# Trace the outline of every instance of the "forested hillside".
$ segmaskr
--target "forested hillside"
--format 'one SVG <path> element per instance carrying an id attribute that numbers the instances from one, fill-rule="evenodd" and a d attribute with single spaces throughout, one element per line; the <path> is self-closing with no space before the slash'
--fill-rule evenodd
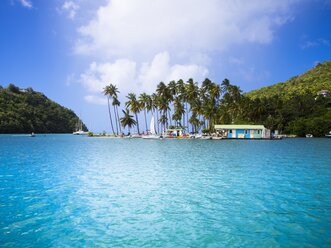
<path id="1" fill-rule="evenodd" d="M 316 136 L 323 136 L 331 130 L 331 95 L 318 95 L 319 91 L 324 90 L 331 92 L 331 61 L 327 61 L 319 64 L 314 68 L 298 76 L 291 78 L 284 83 L 280 83 L 249 92 L 244 94 L 252 108 L 245 108 L 250 112 L 249 116 L 253 118 L 254 122 L 261 123 L 272 129 L 276 129 L 289 134 L 295 134 L 301 136 L 310 133 Z"/>
<path id="2" fill-rule="evenodd" d="M 285 82 L 278 83 L 273 85 L 249 92 L 244 95 L 248 96 L 254 99 L 254 98 L 271 97 L 276 95 L 289 99 L 293 95 L 298 95 L 311 94 L 315 95 L 319 91 L 324 89 L 331 91 L 331 60 L 323 63 L 319 63 L 316 67 L 306 72 L 301 75 L 293 77 Z"/>
<path id="3" fill-rule="evenodd" d="M 29 133 L 33 132 L 38 133 L 70 133 L 74 131 L 78 122 L 78 118 L 74 112 L 54 102 L 41 93 L 35 91 L 31 88 L 25 89 L 21 89 L 12 84 L 11 84 L 6 88 L 0 87 L 0 133 Z M 84 124 L 83 127 L 86 131 L 86 127 Z"/>

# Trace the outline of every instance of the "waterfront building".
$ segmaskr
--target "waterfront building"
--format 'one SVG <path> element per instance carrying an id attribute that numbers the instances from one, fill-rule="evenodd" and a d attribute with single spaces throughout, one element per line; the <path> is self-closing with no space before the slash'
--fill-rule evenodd
<path id="1" fill-rule="evenodd" d="M 165 131 L 163 136 L 167 138 L 179 138 L 186 137 L 184 130 L 181 128 L 170 128 Z"/>
<path id="2" fill-rule="evenodd" d="M 216 132 L 222 137 L 224 138 L 233 139 L 269 139 L 271 138 L 271 134 L 270 130 L 266 128 L 262 125 L 215 125 Z"/>

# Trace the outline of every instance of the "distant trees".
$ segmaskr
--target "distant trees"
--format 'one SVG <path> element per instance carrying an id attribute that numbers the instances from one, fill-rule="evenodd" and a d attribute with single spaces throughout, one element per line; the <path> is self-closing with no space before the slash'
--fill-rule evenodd
<path id="1" fill-rule="evenodd" d="M 322 136 L 331 129 L 330 97 L 317 97 L 309 92 L 298 94 L 292 94 L 285 97 L 281 95 L 271 95 L 270 97 L 252 98 L 242 93 L 241 89 L 226 79 L 219 85 L 206 78 L 199 88 L 199 84 L 190 79 L 186 83 L 182 80 L 172 81 L 167 84 L 160 82 L 157 86 L 155 93 L 149 95 L 145 93 L 140 93 L 138 100 L 135 93 L 129 93 L 126 98 L 128 99 L 125 104 L 127 111 L 124 111 L 128 119 L 128 110 L 135 114 L 135 122 L 131 122 L 130 128 L 136 125 L 139 133 L 138 114 L 143 110 L 146 132 L 148 128 L 147 123 L 147 112 L 151 112 L 156 115 L 158 125 L 161 124 L 161 132 L 169 126 L 181 127 L 193 132 L 199 132 L 203 127 L 205 132 L 213 132 L 215 124 L 245 124 L 249 123 L 254 124 L 263 124 L 270 129 L 304 136 L 307 132 L 311 133 L 315 136 Z"/>
<path id="2" fill-rule="evenodd" d="M 122 110 L 124 116 L 120 118 L 121 123 L 124 128 L 127 127 L 128 127 L 128 130 L 130 134 L 130 129 L 138 123 L 134 120 L 132 115 L 130 115 L 130 113 L 128 109 L 124 110 L 126 111 Z"/>
<path id="3" fill-rule="evenodd" d="M 78 121 L 78 118 L 73 111 L 63 107 L 47 98 L 43 93 L 36 92 L 31 88 L 27 88 L 26 90 L 22 90 L 18 87 L 12 84 L 11 84 L 6 88 L 0 87 L 0 133 L 29 133 L 33 132 L 38 133 L 69 133 L 73 132 Z M 82 129 L 87 130 L 86 126 L 84 124 Z"/>

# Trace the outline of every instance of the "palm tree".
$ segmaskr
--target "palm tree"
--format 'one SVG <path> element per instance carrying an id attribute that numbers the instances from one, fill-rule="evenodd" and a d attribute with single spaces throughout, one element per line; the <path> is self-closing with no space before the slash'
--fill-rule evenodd
<path id="1" fill-rule="evenodd" d="M 174 113 L 172 117 L 176 122 L 176 125 L 177 127 L 179 123 L 179 126 L 182 126 L 181 121 L 184 111 L 184 107 L 181 101 L 180 97 L 176 96 L 174 100 Z"/>
<path id="2" fill-rule="evenodd" d="M 221 91 L 223 95 L 225 92 L 227 92 L 227 90 L 230 85 L 230 81 L 229 80 L 225 78 L 222 83 L 221 86 Z"/>
<path id="3" fill-rule="evenodd" d="M 159 124 L 159 98 L 157 94 L 155 93 L 153 93 L 151 97 L 152 101 L 152 113 L 156 112 L 157 127 L 158 133 L 160 133 Z"/>
<path id="4" fill-rule="evenodd" d="M 121 123 L 124 128 L 127 127 L 128 127 L 128 131 L 130 134 L 130 129 L 138 123 L 134 120 L 132 115 L 130 115 L 130 113 L 128 109 L 127 108 L 126 111 L 122 110 L 122 111 L 124 115 L 124 116 L 120 118 Z"/>
<path id="5" fill-rule="evenodd" d="M 114 101 L 115 98 L 117 98 L 117 93 L 120 93 L 118 89 L 115 84 L 110 84 L 109 87 L 110 85 L 111 93 L 111 97 L 113 98 L 113 102 L 112 104 L 114 109 L 115 119 L 115 120 L 117 132 L 118 135 L 118 126 L 117 124 L 119 121 L 116 116 L 116 104 L 120 104 L 118 100 L 116 100 Z"/>
<path id="6" fill-rule="evenodd" d="M 115 134 L 115 133 L 113 125 L 111 113 L 110 108 L 110 98 L 112 94 L 112 89 L 110 85 L 108 86 L 106 86 L 103 91 L 104 95 L 107 96 L 108 110 L 109 116 L 111 127 L 113 134 Z"/>
<path id="7" fill-rule="evenodd" d="M 169 100 L 169 104 L 170 106 L 171 102 L 174 102 L 175 97 L 177 97 L 177 85 L 175 81 L 174 80 L 169 82 L 167 88 L 168 86 Z M 172 125 L 171 110 L 171 109 L 170 107 L 169 114 L 170 125 Z"/>
<path id="8" fill-rule="evenodd" d="M 197 117 L 197 113 L 195 112 L 193 112 L 189 120 L 189 121 L 192 125 L 192 130 L 195 134 L 197 132 L 200 122 L 198 118 Z"/>
<path id="9" fill-rule="evenodd" d="M 187 119 L 190 124 L 191 122 L 192 127 L 192 131 L 194 128 L 196 131 L 196 127 L 194 127 L 194 125 L 190 120 L 188 114 L 189 116 L 189 112 L 191 112 L 191 115 L 194 116 L 192 119 L 193 122 L 196 123 L 195 119 L 197 118 L 197 113 L 192 110 L 196 100 L 198 99 L 199 95 L 199 88 L 197 84 L 198 83 L 194 83 L 193 79 L 189 79 L 186 85 L 186 90 L 185 88 L 187 102 L 190 106 L 190 107 L 189 111 L 187 108 Z"/>
<path id="10" fill-rule="evenodd" d="M 157 86 L 156 92 L 158 97 L 159 97 L 159 103 L 163 105 L 161 107 L 160 105 L 160 110 L 164 112 L 162 114 L 167 116 L 168 112 L 170 109 L 169 105 L 171 100 L 171 94 L 169 88 L 162 82 L 160 82 Z M 166 126 L 168 126 L 168 116 L 166 119 L 167 119 Z M 164 121 L 165 118 L 163 118 Z M 166 105 L 168 106 L 165 106 Z"/>
<path id="11" fill-rule="evenodd" d="M 139 102 L 140 106 L 144 111 L 145 122 L 146 128 L 146 133 L 148 130 L 147 122 L 146 111 L 149 106 L 148 106 L 150 102 L 149 94 L 148 96 L 146 93 L 141 93 L 143 94 L 140 94 L 139 98 Z"/>
<path id="12" fill-rule="evenodd" d="M 117 95 L 113 97 L 113 100 L 112 105 L 113 105 L 115 109 L 114 108 L 114 112 L 116 108 L 115 116 L 116 122 L 116 128 L 117 126 L 117 122 L 118 124 L 120 134 L 122 132 L 121 130 L 121 126 L 119 117 L 118 108 L 120 105 L 120 101 L 118 99 Z"/>
<path id="13" fill-rule="evenodd" d="M 163 113 L 161 116 L 159 121 L 162 125 L 163 126 L 160 126 L 164 128 L 161 128 L 161 131 L 163 129 L 164 132 L 166 128 L 166 124 L 168 120 L 167 115 Z"/>
<path id="14" fill-rule="evenodd" d="M 185 84 L 183 80 L 181 79 L 177 81 L 177 92 L 181 100 L 184 107 L 183 118 L 183 126 L 186 126 L 185 119 L 185 113 L 187 112 L 185 107 L 186 97 L 186 93 Z"/>
<path id="15" fill-rule="evenodd" d="M 162 114 L 161 113 L 160 122 L 161 124 L 162 122 L 164 131 L 168 126 L 168 120 L 167 113 L 169 109 L 170 111 L 169 102 L 169 101 L 167 97 L 165 96 L 161 96 L 160 98 L 159 96 L 158 106 Z M 162 121 L 161 119 L 162 117 Z"/>
<path id="16" fill-rule="evenodd" d="M 200 126 L 200 122 L 201 124 L 200 117 L 203 116 L 203 108 L 202 101 L 198 90 L 198 97 L 190 104 L 192 104 L 191 111 L 192 109 L 192 114 L 193 116 L 196 112 L 197 117 L 199 121 L 199 123 L 197 127 L 198 129 Z M 192 122 L 190 123 L 193 125 L 195 125 Z"/>
<path id="17" fill-rule="evenodd" d="M 127 97 L 129 99 L 125 104 L 127 108 L 131 108 L 129 109 L 134 113 L 136 118 L 137 128 L 138 134 L 140 134 L 139 128 L 138 115 L 139 111 L 140 113 L 141 108 L 139 103 L 137 99 L 136 98 L 136 94 L 132 93 L 129 93 Z"/>

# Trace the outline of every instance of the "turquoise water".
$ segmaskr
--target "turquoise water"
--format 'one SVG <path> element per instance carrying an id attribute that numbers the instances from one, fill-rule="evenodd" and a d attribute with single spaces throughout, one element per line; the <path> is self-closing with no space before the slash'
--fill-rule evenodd
<path id="1" fill-rule="evenodd" d="M 21 136 L 0 136 L 0 246 L 5 247 L 290 247 L 331 246 L 331 139 L 288 139 L 277 141 L 258 141 L 166 140 L 152 140 L 91 138 L 67 135 L 46 135 L 33 138 Z"/>

